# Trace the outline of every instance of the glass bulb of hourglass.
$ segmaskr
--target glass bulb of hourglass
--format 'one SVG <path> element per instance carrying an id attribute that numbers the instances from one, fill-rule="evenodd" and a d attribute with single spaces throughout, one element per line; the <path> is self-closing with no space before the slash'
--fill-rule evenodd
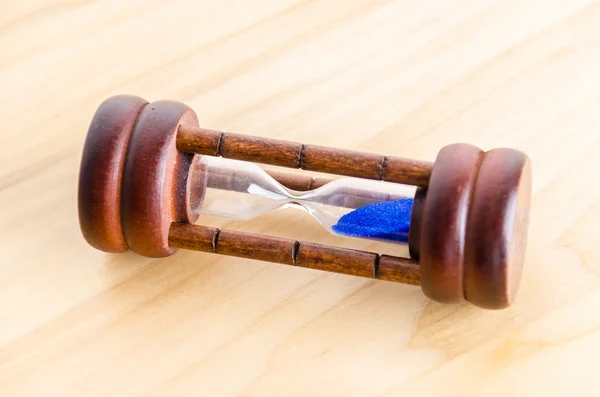
<path id="1" fill-rule="evenodd" d="M 197 213 L 239 220 L 248 220 L 281 208 L 297 208 L 305 211 L 329 231 L 337 235 L 367 238 L 400 243 L 407 243 L 410 218 L 415 188 L 403 185 L 348 177 L 337 179 L 313 190 L 305 191 L 298 191 L 287 188 L 254 163 L 209 156 L 200 156 L 193 168 L 193 188 L 201 190 L 196 194 L 201 197 L 196 208 Z"/>

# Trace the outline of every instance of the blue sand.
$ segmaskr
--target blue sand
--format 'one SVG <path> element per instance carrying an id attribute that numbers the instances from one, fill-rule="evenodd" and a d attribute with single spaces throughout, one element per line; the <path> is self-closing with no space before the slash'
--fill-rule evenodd
<path id="1" fill-rule="evenodd" d="M 398 242 L 408 242 L 408 234 L 410 223 L 410 218 L 413 202 L 412 198 L 399 199 L 400 200 L 370 204 L 357 209 L 343 216 L 339 219 L 338 223 L 333 226 L 333 231 L 342 235 L 357 237 L 367 237 L 384 240 Z"/>

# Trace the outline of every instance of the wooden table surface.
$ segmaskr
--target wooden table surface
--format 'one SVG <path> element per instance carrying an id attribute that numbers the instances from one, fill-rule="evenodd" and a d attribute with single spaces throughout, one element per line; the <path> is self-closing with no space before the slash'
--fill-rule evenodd
<path id="1" fill-rule="evenodd" d="M 345 396 L 597 396 L 600 383 L 600 92 L 600 0 L 518 0 L 393 1 L 389 0 L 123 1 L 0 0 L 0 396 Z M 528 250 L 520 292 L 515 305 L 504 311 L 483 311 L 467 304 L 445 305 L 429 302 L 416 287 L 193 252 L 181 252 L 167 259 L 151 260 L 131 254 L 109 255 L 90 248 L 81 238 L 76 213 L 77 176 L 82 145 L 92 113 L 102 100 L 117 93 L 134 93 L 150 99 L 177 99 L 194 107 L 204 127 L 311 143 L 431 160 L 443 145 L 464 140 L 488 149 L 507 145 L 529 153 L 534 167 L 533 206 Z M 381 244 L 360 244 L 331 236 L 304 213 L 289 208 L 246 223 L 211 220 L 230 228 L 393 253 L 400 250 Z"/>

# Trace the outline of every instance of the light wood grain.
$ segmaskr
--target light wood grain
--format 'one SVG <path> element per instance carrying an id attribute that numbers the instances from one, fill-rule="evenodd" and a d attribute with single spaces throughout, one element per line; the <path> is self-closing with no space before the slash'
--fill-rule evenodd
<path id="1" fill-rule="evenodd" d="M 597 396 L 600 379 L 600 185 L 600 0 L 471 0 L 461 1 L 324 0 L 188 1 L 144 0 L 120 1 L 0 0 L 0 396 L 212 396 Z M 163 260 L 100 253 L 85 245 L 78 229 L 75 198 L 80 151 L 89 120 L 101 100 L 116 93 L 134 93 L 150 99 L 177 99 L 195 108 L 204 127 L 268 137 L 429 160 L 448 142 L 470 142 L 486 148 L 509 145 L 530 153 L 534 169 L 534 195 L 530 240 L 520 293 L 513 308 L 498 312 L 484 311 L 465 304 L 446 306 L 429 302 L 416 287 L 185 251 Z M 330 236 L 307 216 L 287 209 L 245 224 L 210 220 L 210 225 L 395 254 L 400 251 L 376 244 L 358 244 Z"/>

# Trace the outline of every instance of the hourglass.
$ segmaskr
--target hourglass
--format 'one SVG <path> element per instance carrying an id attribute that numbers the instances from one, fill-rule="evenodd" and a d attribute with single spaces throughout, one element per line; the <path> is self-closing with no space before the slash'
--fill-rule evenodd
<path id="1" fill-rule="evenodd" d="M 531 172 L 529 158 L 520 151 L 504 148 L 485 151 L 469 144 L 452 144 L 441 149 L 434 163 L 241 135 L 200 128 L 195 113 L 184 104 L 171 101 L 148 102 L 135 96 L 115 96 L 101 104 L 91 123 L 84 147 L 80 172 L 78 205 L 81 230 L 89 245 L 106 252 L 116 253 L 130 250 L 147 257 L 163 257 L 173 254 L 180 248 L 253 259 L 421 286 L 427 296 L 439 302 L 457 302 L 465 299 L 480 307 L 495 309 L 510 306 L 517 292 L 526 245 L 531 191 Z M 228 219 L 249 220 L 282 208 L 295 208 L 304 211 L 329 232 L 352 239 L 369 239 L 391 244 L 409 245 L 410 258 L 406 258 L 205 226 L 196 223 L 200 215 L 211 215 Z M 340 175 L 334 180 L 280 171 L 265 171 L 260 164 Z"/>

